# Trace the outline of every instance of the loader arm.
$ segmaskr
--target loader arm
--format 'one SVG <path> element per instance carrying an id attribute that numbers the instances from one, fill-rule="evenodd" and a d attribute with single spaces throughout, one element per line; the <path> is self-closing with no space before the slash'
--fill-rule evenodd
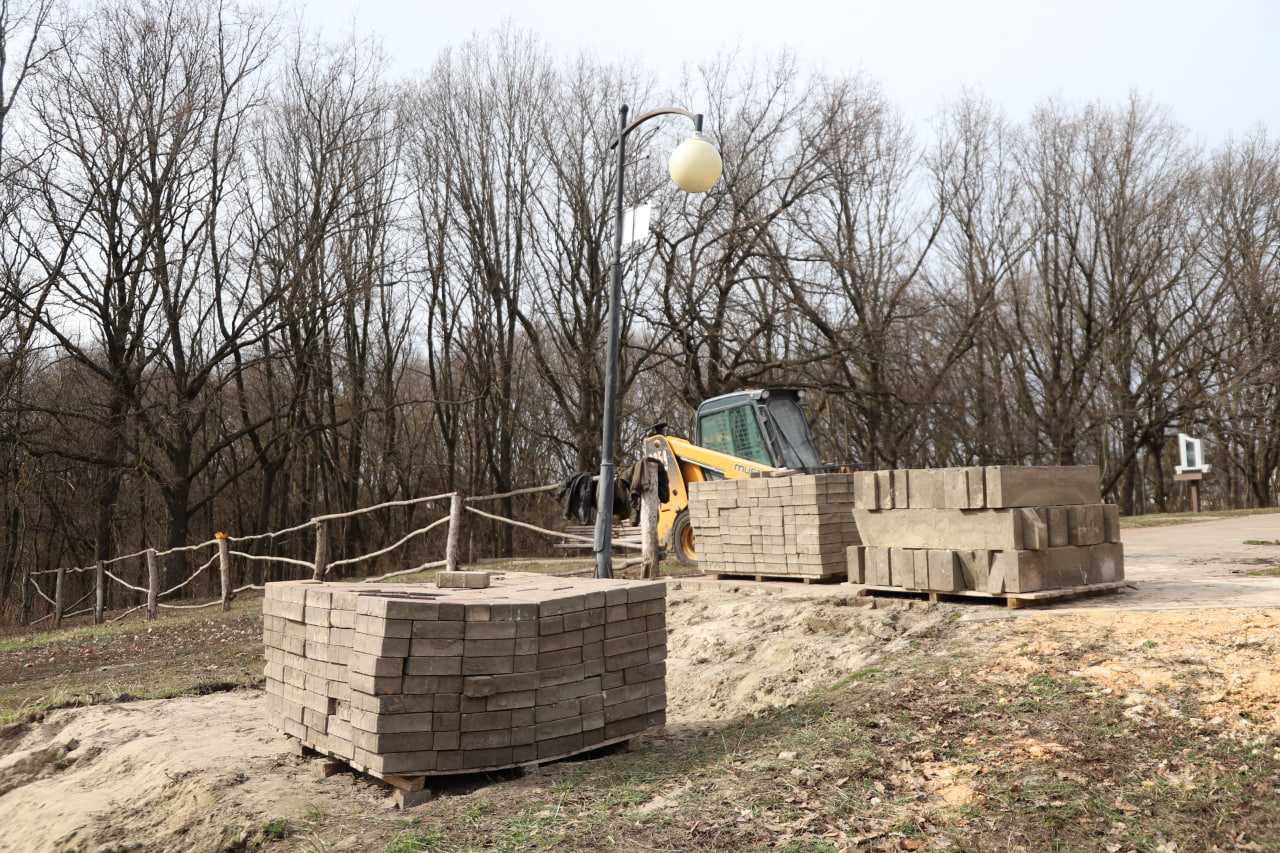
<path id="1" fill-rule="evenodd" d="M 685 553 L 693 552 L 693 542 L 687 514 L 681 519 L 688 507 L 688 490 L 692 483 L 713 479 L 734 479 L 749 478 L 752 474 L 783 470 L 771 466 L 699 446 L 679 437 L 667 435 L 652 435 L 644 440 L 646 455 L 661 459 L 667 471 L 670 485 L 669 500 L 660 506 L 658 524 L 658 540 L 667 546 L 670 552 L 680 554 L 678 538 L 684 538 Z"/>

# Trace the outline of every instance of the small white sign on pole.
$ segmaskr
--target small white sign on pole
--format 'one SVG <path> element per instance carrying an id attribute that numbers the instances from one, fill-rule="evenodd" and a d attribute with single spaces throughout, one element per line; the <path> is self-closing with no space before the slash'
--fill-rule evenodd
<path id="1" fill-rule="evenodd" d="M 1185 434 L 1178 433 L 1180 465 L 1175 465 L 1175 473 L 1180 474 L 1187 472 L 1198 472 L 1209 473 L 1210 465 L 1205 464 L 1202 441 Z"/>
<path id="2" fill-rule="evenodd" d="M 626 245 L 646 239 L 650 229 L 651 213 L 651 207 L 648 203 L 627 209 L 624 213 L 622 235 L 623 244 Z"/>

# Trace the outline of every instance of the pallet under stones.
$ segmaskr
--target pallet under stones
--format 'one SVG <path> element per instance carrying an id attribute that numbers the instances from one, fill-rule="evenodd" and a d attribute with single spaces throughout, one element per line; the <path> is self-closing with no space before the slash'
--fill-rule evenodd
<path id="1" fill-rule="evenodd" d="M 328 777 L 344 770 L 367 776 L 391 787 L 394 792 L 396 806 L 402 809 L 411 808 L 431 800 L 435 794 L 430 787 L 430 781 L 450 777 L 482 774 L 514 769 L 525 773 L 534 772 L 541 766 L 574 757 L 600 752 L 620 746 L 628 750 L 638 735 L 631 734 L 605 740 L 572 752 L 537 758 L 519 765 L 498 765 L 472 769 L 422 773 L 385 774 L 358 764 L 351 760 L 321 752 L 290 736 L 286 736 L 294 743 L 297 754 L 323 762 L 318 775 Z"/>
<path id="2" fill-rule="evenodd" d="M 758 574 L 752 573 L 716 571 L 703 571 L 702 576 L 718 580 L 750 580 L 756 582 L 775 581 L 795 583 L 826 585 L 844 583 L 847 578 L 847 573 L 843 573 L 814 576 L 806 576 L 791 574 Z"/>
<path id="3" fill-rule="evenodd" d="M 992 602 L 1001 601 L 1010 609 L 1017 609 L 1099 594 L 1116 593 L 1125 588 L 1137 589 L 1131 581 L 1117 581 L 1021 593 L 1006 592 L 998 594 L 969 590 L 949 592 L 939 592 L 923 590 L 912 590 L 890 586 L 854 585 L 854 595 L 859 596 L 871 596 L 927 600 L 931 602 L 964 602 L 979 599 Z"/>

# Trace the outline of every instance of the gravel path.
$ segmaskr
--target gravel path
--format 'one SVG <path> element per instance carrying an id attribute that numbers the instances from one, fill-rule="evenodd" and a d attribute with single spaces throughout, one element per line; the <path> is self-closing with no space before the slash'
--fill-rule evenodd
<path id="1" fill-rule="evenodd" d="M 1124 529 L 1126 577 L 1136 582 L 1139 590 L 1116 596 L 1101 596 L 1054 608 L 1060 610 L 1115 608 L 1138 610 L 1262 607 L 1280 607 L 1280 577 L 1251 577 L 1248 572 L 1280 565 L 1280 545 L 1245 545 L 1248 540 L 1280 541 L 1280 512 L 1158 527 Z"/>

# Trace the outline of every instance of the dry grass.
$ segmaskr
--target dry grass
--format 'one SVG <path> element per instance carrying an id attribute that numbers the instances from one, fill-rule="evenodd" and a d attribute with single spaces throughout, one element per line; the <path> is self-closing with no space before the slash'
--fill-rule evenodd
<path id="1" fill-rule="evenodd" d="M 875 849 L 1120 849 L 1125 850 L 1280 849 L 1280 740 L 1267 715 L 1276 712 L 1262 663 L 1273 640 L 1261 625 L 1172 624 L 1148 629 L 1129 617 L 1109 627 L 1061 617 L 946 626 L 915 640 L 910 650 L 787 708 L 723 724 L 676 727 L 636 749 L 551 765 L 532 777 L 511 773 L 441 782 L 441 797 L 405 816 L 373 810 L 338 816 L 317 812 L 257 834 L 268 849 L 332 849 L 358 837 L 363 848 L 399 853 L 430 850 Z M 238 601 L 231 614 L 213 610 L 147 623 L 72 629 L 8 641 L 0 649 L 0 712 L 10 721 L 62 704 L 199 692 L 257 680 L 260 650 L 257 599 Z M 1213 696 L 1215 680 L 1245 671 L 1241 661 L 1213 670 L 1224 645 L 1261 674 Z M 1095 669 L 1112 679 L 1146 678 L 1138 705 L 1131 689 L 1096 679 Z M 1248 728 L 1219 710 L 1235 705 L 1252 695 Z M 1261 620 L 1268 614 L 1253 610 L 1239 618 Z M 1190 635 L 1201 646 L 1174 647 Z"/>
<path id="2" fill-rule="evenodd" d="M 932 848 L 993 849 L 1275 849 L 1280 843 L 1280 747 L 1273 732 L 1237 738 L 1201 720 L 1201 699 L 1173 688 L 1161 692 L 1163 712 L 1137 712 L 1124 696 L 1074 674 L 1080 651 L 1026 652 L 1012 671 L 989 666 L 990 626 L 970 624 L 918 639 L 911 651 L 816 694 L 794 707 L 720 725 L 676 728 L 636 749 L 551 765 L 532 777 L 509 773 L 441 782 L 441 797 L 406 816 L 376 810 L 338 816 L 316 811 L 256 835 L 268 849 L 331 849 L 354 837 L 366 848 L 398 853 L 431 850 L 650 850 L 654 849 L 907 850 Z M 191 626 L 160 625 L 152 647 L 141 636 L 75 637 L 72 647 L 124 658 L 146 656 L 143 693 L 199 691 L 205 654 L 216 655 L 221 670 L 241 659 L 255 675 L 259 646 L 250 613 L 211 620 L 223 626 L 224 638 L 209 652 L 210 635 L 174 645 Z M 72 690 L 102 697 L 120 678 L 88 665 L 66 679 Z M 1033 633 L 1036 645 L 1054 634 L 1048 623 Z M 42 653 L 64 647 L 70 637 L 41 645 Z M 12 705 L 11 685 L 1 698 Z"/>
<path id="3" fill-rule="evenodd" d="M 1173 694 L 1170 698 L 1185 716 L 1137 715 L 1111 692 L 1083 681 L 1052 660 L 1012 682 L 987 678 L 982 632 L 971 628 L 964 636 L 924 639 L 915 651 L 816 695 L 802 705 L 721 727 L 679 731 L 633 753 L 553 766 L 537 776 L 446 795 L 419 810 L 420 816 L 385 840 L 387 853 L 430 850 L 506 849 L 611 850 L 691 849 L 873 850 L 958 849 L 1273 849 L 1280 842 L 1280 755 L 1274 735 L 1242 742 L 1185 721 L 1196 710 Z M 347 823 L 339 832 L 360 831 Z"/>
<path id="4" fill-rule="evenodd" d="M 262 675 L 260 595 L 240 595 L 227 613 L 217 607 L 184 611 L 166 611 L 154 622 L 133 618 L 116 623 L 88 625 L 10 636 L 0 642 L 0 726 L 30 720 L 53 708 L 204 693 L 260 683 Z"/>

